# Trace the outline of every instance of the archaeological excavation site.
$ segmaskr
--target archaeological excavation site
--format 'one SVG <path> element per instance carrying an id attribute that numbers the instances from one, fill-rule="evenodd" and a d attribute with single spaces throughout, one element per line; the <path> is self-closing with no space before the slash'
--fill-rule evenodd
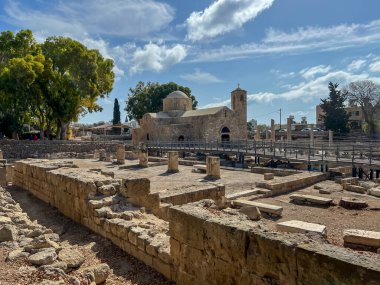
<path id="1" fill-rule="evenodd" d="M 369 165 L 357 161 L 355 165 L 328 158 L 330 154 L 317 158 L 318 151 L 313 151 L 314 158 L 304 160 L 300 150 L 297 159 L 291 156 L 296 147 L 288 148 L 284 158 L 284 145 L 272 145 L 253 148 L 241 146 L 172 145 L 134 144 L 121 141 L 98 142 L 20 141 L 1 142 L 0 193 L 0 230 L 1 284 L 163 284 L 196 285 L 241 284 L 276 285 L 356 284 L 375 285 L 380 284 L 380 185 L 379 170 L 373 160 L 369 170 L 362 170 Z M 362 172 L 373 173 L 365 177 Z"/>

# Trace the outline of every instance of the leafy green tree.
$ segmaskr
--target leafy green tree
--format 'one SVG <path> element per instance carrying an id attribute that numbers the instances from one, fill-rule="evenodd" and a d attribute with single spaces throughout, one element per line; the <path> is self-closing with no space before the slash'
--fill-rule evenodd
<path id="1" fill-rule="evenodd" d="M 380 131 L 380 85 L 373 82 L 369 80 L 363 80 L 361 81 L 351 82 L 346 88 L 348 94 L 348 98 L 351 105 L 356 105 L 361 107 L 366 124 L 366 128 L 368 129 L 368 133 L 372 136 Z"/>
<path id="2" fill-rule="evenodd" d="M 195 97 L 191 93 L 191 89 L 177 84 L 173 82 L 170 82 L 165 84 L 153 83 L 151 82 L 145 83 L 141 81 L 137 83 L 136 88 L 130 88 L 129 91 L 125 111 L 127 111 L 130 120 L 140 120 L 145 113 L 156 112 L 162 111 L 163 105 L 163 99 L 169 94 L 174 91 L 179 90 L 185 93 L 188 97 L 192 99 L 193 107 L 195 109 L 198 103 Z"/>
<path id="3" fill-rule="evenodd" d="M 346 133 L 349 132 L 348 123 L 349 114 L 345 111 L 345 107 L 344 102 L 346 101 L 347 95 L 346 93 L 339 90 L 337 90 L 339 84 L 330 82 L 328 86 L 329 91 L 329 97 L 325 99 L 321 99 L 321 103 L 320 105 L 324 113 L 322 116 L 326 129 L 336 132 Z"/>
<path id="4" fill-rule="evenodd" d="M 46 58 L 51 60 L 54 73 L 52 83 L 50 103 L 52 108 L 53 115 L 56 119 L 58 136 L 61 140 L 66 138 L 66 133 L 69 123 L 78 119 L 80 114 L 84 114 L 88 112 L 100 111 L 103 109 L 96 102 L 99 97 L 104 98 L 112 91 L 114 82 L 113 61 L 109 59 L 104 59 L 98 50 L 90 50 L 77 41 L 63 37 L 51 37 L 46 40 L 42 46 L 42 51 Z"/>

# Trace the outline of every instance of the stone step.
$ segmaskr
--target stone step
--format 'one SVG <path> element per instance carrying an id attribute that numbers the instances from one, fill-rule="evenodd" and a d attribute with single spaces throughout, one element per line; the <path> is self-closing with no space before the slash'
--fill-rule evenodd
<path id="1" fill-rule="evenodd" d="M 245 206 L 253 206 L 259 208 L 260 211 L 262 212 L 271 214 L 281 216 L 283 209 L 282 207 L 269 204 L 261 203 L 259 202 L 249 201 L 241 199 L 238 199 L 233 201 L 233 204 L 236 206 L 244 207 Z"/>
<path id="2" fill-rule="evenodd" d="M 307 232 L 315 233 L 319 234 L 323 236 L 326 236 L 326 226 L 318 224 L 305 222 L 297 220 L 290 220 L 292 221 L 280 222 L 282 223 L 277 223 L 276 227 L 278 231 L 296 233 L 309 233 Z"/>
<path id="3" fill-rule="evenodd" d="M 366 193 L 366 189 L 364 187 L 356 185 L 346 184 L 345 186 L 344 184 L 344 189 L 348 191 L 364 194 Z"/>
<path id="4" fill-rule="evenodd" d="M 380 232 L 352 229 L 348 229 L 343 232 L 343 239 L 345 243 L 361 245 L 367 246 L 375 248 L 380 248 Z"/>
<path id="5" fill-rule="evenodd" d="M 380 188 L 373 188 L 369 190 L 368 193 L 368 194 L 373 196 L 380 197 Z"/>
<path id="6" fill-rule="evenodd" d="M 233 200 L 242 197 L 250 196 L 251 195 L 255 195 L 259 193 L 260 192 L 256 189 L 250 189 L 252 190 L 247 190 L 226 195 L 226 199 L 227 198 L 231 200 Z"/>
<path id="7" fill-rule="evenodd" d="M 294 194 L 289 196 L 290 199 L 293 200 L 305 202 L 309 202 L 313 204 L 322 205 L 328 205 L 332 203 L 333 199 L 316 196 L 310 195 Z"/>
<path id="8" fill-rule="evenodd" d="M 257 190 L 259 194 L 267 194 L 273 192 L 271 190 L 262 188 L 255 188 L 255 190 Z"/>

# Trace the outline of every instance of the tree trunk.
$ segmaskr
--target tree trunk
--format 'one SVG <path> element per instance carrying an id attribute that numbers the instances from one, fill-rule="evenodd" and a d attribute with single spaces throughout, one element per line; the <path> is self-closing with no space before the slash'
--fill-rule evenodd
<path id="1" fill-rule="evenodd" d="M 68 123 L 61 122 L 61 126 L 60 139 L 62 140 L 66 140 L 67 138 L 66 132 L 67 132 Z"/>

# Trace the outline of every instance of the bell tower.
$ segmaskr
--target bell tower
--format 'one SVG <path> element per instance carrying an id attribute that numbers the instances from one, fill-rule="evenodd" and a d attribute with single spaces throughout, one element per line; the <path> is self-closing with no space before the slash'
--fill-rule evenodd
<path id="1" fill-rule="evenodd" d="M 240 84 L 239 83 L 237 88 L 231 92 L 231 108 L 234 113 L 235 113 L 235 116 L 238 116 L 239 126 L 241 126 L 242 135 L 242 139 L 246 139 L 247 137 L 247 91 L 240 88 Z"/>

